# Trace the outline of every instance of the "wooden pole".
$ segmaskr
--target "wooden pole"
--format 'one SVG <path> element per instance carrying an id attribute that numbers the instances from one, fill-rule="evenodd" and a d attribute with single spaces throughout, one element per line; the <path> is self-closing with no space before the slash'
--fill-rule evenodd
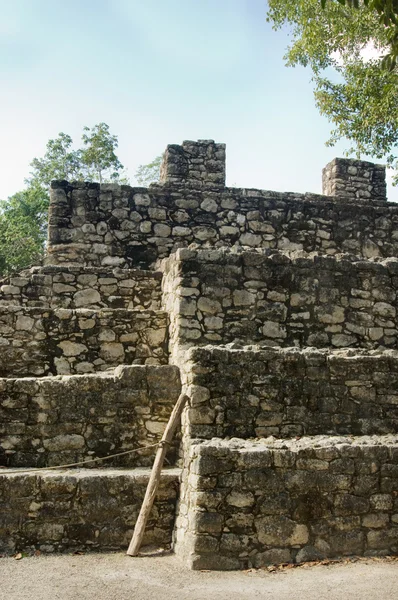
<path id="1" fill-rule="evenodd" d="M 133 536 L 127 551 L 127 555 L 132 556 L 137 556 L 141 545 L 147 523 L 159 485 L 162 467 L 168 447 L 173 437 L 181 416 L 182 411 L 188 399 L 187 395 L 181 394 L 176 403 L 171 414 L 157 451 L 143 502 L 134 530 Z"/>

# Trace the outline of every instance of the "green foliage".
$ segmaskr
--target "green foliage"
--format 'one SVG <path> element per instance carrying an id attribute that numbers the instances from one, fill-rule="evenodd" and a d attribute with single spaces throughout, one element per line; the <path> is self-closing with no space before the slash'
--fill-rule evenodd
<path id="1" fill-rule="evenodd" d="M 31 176 L 28 180 L 29 184 L 39 185 L 48 188 L 52 180 L 58 179 L 63 180 L 79 180 L 83 178 L 82 166 L 82 150 L 72 150 L 73 139 L 68 135 L 61 132 L 57 138 L 49 140 L 46 146 L 46 152 L 42 158 L 34 158 L 30 165 L 32 168 Z"/>
<path id="2" fill-rule="evenodd" d="M 73 149 L 73 140 L 68 134 L 60 133 L 57 138 L 48 140 L 43 158 L 34 158 L 31 163 L 31 172 L 26 181 L 27 188 L 4 201 L 0 201 L 0 275 L 16 270 L 39 261 L 44 251 L 48 215 L 49 195 L 48 191 L 52 180 L 73 180 L 128 183 L 127 179 L 122 177 L 122 166 L 115 152 L 118 145 L 117 136 L 112 135 L 107 124 L 101 123 L 91 128 L 84 127 L 82 138 L 83 146 L 77 149 Z"/>
<path id="3" fill-rule="evenodd" d="M 160 177 L 160 167 L 163 159 L 163 155 L 159 155 L 150 163 L 146 165 L 140 165 L 137 170 L 135 174 L 136 179 L 139 184 L 145 187 L 149 186 L 151 183 L 155 183 L 159 181 Z"/>
<path id="4" fill-rule="evenodd" d="M 85 147 L 80 151 L 82 165 L 85 169 L 85 180 L 97 180 L 101 183 L 107 180 L 112 181 L 117 181 L 121 172 L 124 168 L 115 153 L 115 149 L 119 146 L 117 136 L 111 135 L 109 131 L 109 126 L 105 123 L 101 123 L 91 128 L 85 127 L 82 139 Z"/>
<path id="5" fill-rule="evenodd" d="M 285 58 L 289 66 L 301 65 L 311 68 L 315 87 L 315 99 L 320 112 L 326 116 L 334 126 L 328 144 L 333 146 L 339 139 L 348 139 L 351 143 L 346 154 L 355 152 L 358 157 L 367 154 L 386 161 L 388 165 L 397 168 L 398 124 L 398 70 L 390 64 L 386 70 L 386 56 L 394 52 L 394 47 L 391 43 L 395 26 L 396 3 L 368 1 L 364 2 L 329 0 L 325 2 L 318 0 L 269 0 L 268 18 L 276 29 L 286 25 L 290 26 L 292 39 Z M 363 54 L 371 43 L 378 54 L 365 61 Z"/>
<path id="6" fill-rule="evenodd" d="M 17 270 L 35 262 L 39 262 L 43 254 L 46 233 L 48 197 L 39 186 L 32 186 L 27 189 L 12 196 L 6 201 L 0 201 L 0 274 L 5 274 Z"/>
<path id="7" fill-rule="evenodd" d="M 388 70 L 392 70 L 397 66 L 398 50 L 398 0 L 361 0 L 336 0 L 341 5 L 360 10 L 361 6 L 368 7 L 379 15 L 379 23 L 386 28 L 387 37 L 390 50 L 383 58 L 381 62 L 381 68 Z M 321 0 L 321 6 L 325 9 L 327 0 Z"/>
<path id="8" fill-rule="evenodd" d="M 46 146 L 46 152 L 42 158 L 34 158 L 31 164 L 32 169 L 31 176 L 27 181 L 28 184 L 40 185 L 48 189 L 52 180 L 56 179 L 74 181 L 74 180 L 83 181 L 116 182 L 121 180 L 121 173 L 123 166 L 115 153 L 118 146 L 118 138 L 110 133 L 107 123 L 100 123 L 90 128 L 84 126 L 82 138 L 83 146 L 77 149 L 72 149 L 73 141 L 69 135 L 61 132 L 57 138 L 49 140 Z"/>

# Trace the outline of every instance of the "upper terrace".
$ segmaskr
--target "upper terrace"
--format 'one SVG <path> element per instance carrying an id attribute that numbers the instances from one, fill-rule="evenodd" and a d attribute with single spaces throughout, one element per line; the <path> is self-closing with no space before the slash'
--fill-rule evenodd
<path id="1" fill-rule="evenodd" d="M 384 166 L 350 159 L 335 159 L 323 169 L 323 195 L 268 191 L 225 187 L 225 145 L 208 140 L 167 146 L 159 183 L 143 188 L 112 184 L 72 183 L 58 180 L 52 183 L 49 223 L 48 264 L 78 263 L 90 266 L 150 267 L 178 248 L 194 244 L 207 247 L 227 246 L 312 252 L 331 255 L 343 252 L 367 258 L 395 256 L 398 252 L 398 204 L 387 203 Z"/>

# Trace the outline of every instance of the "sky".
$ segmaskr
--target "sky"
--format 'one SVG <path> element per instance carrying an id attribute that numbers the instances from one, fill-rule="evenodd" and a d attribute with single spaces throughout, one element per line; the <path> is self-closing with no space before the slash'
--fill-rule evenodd
<path id="1" fill-rule="evenodd" d="M 273 190 L 321 193 L 321 170 L 334 156 L 342 156 L 348 142 L 329 149 L 325 145 L 331 126 L 315 109 L 310 70 L 285 67 L 283 57 L 289 39 L 287 30 L 275 32 L 266 20 L 267 3 L 263 0 L 67 0 L 0 0 L 0 198 L 4 198 L 23 188 L 31 160 L 44 154 L 47 141 L 62 132 L 68 133 L 79 144 L 83 127 L 105 121 L 119 140 L 118 155 L 133 183 L 137 165 L 148 163 L 165 149 L 166 145 L 189 139 L 214 139 L 227 144 L 227 184 Z M 389 200 L 398 201 L 398 190 L 389 186 Z"/>

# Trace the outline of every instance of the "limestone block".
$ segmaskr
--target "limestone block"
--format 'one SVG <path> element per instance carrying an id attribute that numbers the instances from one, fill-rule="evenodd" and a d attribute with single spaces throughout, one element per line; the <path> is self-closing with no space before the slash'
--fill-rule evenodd
<path id="1" fill-rule="evenodd" d="M 74 434 L 70 435 L 64 434 L 66 435 L 59 435 L 53 438 L 46 439 L 43 441 L 43 445 L 47 450 L 52 451 L 75 450 L 80 449 L 85 446 L 85 442 L 83 436 Z"/>
<path id="2" fill-rule="evenodd" d="M 74 303 L 77 308 L 87 306 L 93 305 L 101 303 L 101 299 L 100 295 L 98 291 L 93 289 L 88 288 L 83 290 L 79 291 L 74 294 Z"/>
<path id="3" fill-rule="evenodd" d="M 15 327 L 16 330 L 25 331 L 30 331 L 34 327 L 35 323 L 34 319 L 30 317 L 26 316 L 20 315 L 17 319 Z"/>
<path id="4" fill-rule="evenodd" d="M 119 343 L 114 343 L 110 342 L 101 344 L 100 351 L 100 357 L 104 359 L 107 362 L 113 363 L 116 362 L 122 362 L 125 354 L 123 344 Z"/>
<path id="5" fill-rule="evenodd" d="M 220 303 L 218 301 L 202 296 L 198 299 L 197 305 L 198 309 L 205 313 L 212 314 L 216 314 L 222 312 L 222 308 Z"/>
<path id="6" fill-rule="evenodd" d="M 61 349 L 63 353 L 66 357 L 72 357 L 77 356 L 87 351 L 87 347 L 81 343 L 73 342 L 67 340 L 59 343 L 58 345 Z"/>

